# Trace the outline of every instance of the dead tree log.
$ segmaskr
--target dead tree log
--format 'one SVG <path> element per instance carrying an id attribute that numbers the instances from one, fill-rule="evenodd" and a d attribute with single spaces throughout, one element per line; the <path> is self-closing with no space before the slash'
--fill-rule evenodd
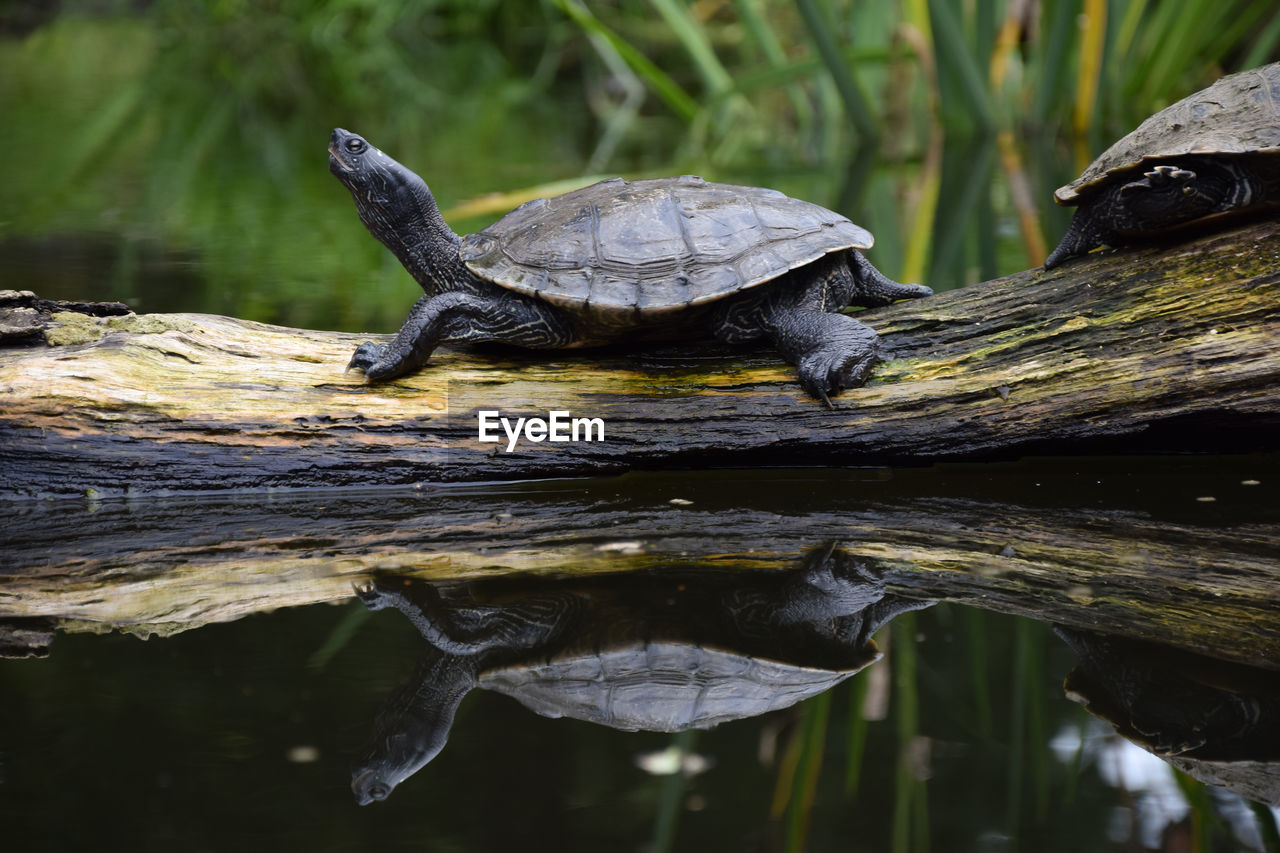
<path id="1" fill-rule="evenodd" d="M 0 349 L 0 496 L 105 495 L 290 487 L 359 486 L 596 474 L 665 467 L 918 462 L 946 459 L 991 459 L 1029 453 L 1148 450 L 1207 451 L 1272 446 L 1280 417 L 1280 221 L 1266 221 L 1168 248 L 1145 248 L 1091 256 L 1048 273 L 1035 270 L 861 315 L 882 334 L 888 356 L 866 387 L 843 393 L 832 411 L 803 395 L 789 366 L 772 351 L 743 352 L 699 344 L 629 351 L 442 351 L 418 375 L 370 386 L 342 367 L 363 336 L 282 328 L 221 317 L 184 314 L 100 317 L 56 312 L 37 344 Z M 603 420 L 603 441 L 498 443 L 478 442 L 478 411 L 545 419 L 552 410 Z"/>

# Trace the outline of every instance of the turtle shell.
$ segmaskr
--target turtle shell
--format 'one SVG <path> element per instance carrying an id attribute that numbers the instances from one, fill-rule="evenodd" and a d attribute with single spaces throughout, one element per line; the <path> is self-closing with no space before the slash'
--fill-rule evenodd
<path id="1" fill-rule="evenodd" d="M 523 204 L 492 225 L 463 239 L 459 256 L 474 274 L 501 286 L 575 311 L 607 314 L 666 313 L 706 303 L 761 284 L 838 250 L 871 248 L 872 235 L 839 214 L 769 189 L 711 183 L 694 176 L 640 181 L 608 180 L 550 199 L 540 199 Z"/>
<path id="2" fill-rule="evenodd" d="M 873 642 L 859 648 L 849 648 L 842 661 L 825 661 L 831 669 L 748 655 L 725 649 L 673 640 L 638 641 L 489 669 L 479 675 L 479 686 L 514 697 L 532 711 L 548 717 L 569 717 L 629 731 L 637 730 L 671 732 L 715 726 L 720 723 L 785 708 L 836 685 L 881 657 Z"/>
<path id="3" fill-rule="evenodd" d="M 1189 155 L 1242 155 L 1263 154 L 1280 157 L 1280 62 L 1224 77 L 1207 88 L 1183 99 L 1149 117 L 1136 129 L 1116 142 L 1087 167 L 1077 180 L 1055 191 L 1055 201 L 1066 206 L 1078 204 L 1112 176 L 1148 163 Z"/>

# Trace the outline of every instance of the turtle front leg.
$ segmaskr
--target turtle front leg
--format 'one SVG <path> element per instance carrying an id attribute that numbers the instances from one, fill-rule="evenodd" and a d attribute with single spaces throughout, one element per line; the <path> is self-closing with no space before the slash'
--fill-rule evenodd
<path id="1" fill-rule="evenodd" d="M 443 343 L 496 341 L 536 349 L 561 347 L 570 341 L 572 332 L 566 319 L 554 307 L 505 291 L 483 295 L 454 291 L 434 296 L 424 296 L 415 303 L 401 328 L 391 342 L 385 345 L 370 341 L 357 348 L 346 369 L 359 368 L 371 382 L 404 376 L 422 367 L 436 347 Z"/>

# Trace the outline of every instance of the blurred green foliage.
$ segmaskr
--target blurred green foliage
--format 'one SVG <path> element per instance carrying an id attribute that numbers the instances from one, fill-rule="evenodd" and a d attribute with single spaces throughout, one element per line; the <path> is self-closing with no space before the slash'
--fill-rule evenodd
<path id="1" fill-rule="evenodd" d="M 56 15 L 10 0 L 0 11 L 0 139 L 9 156 L 0 161 L 0 264 L 25 240 L 63 247 L 94 234 L 107 258 L 76 278 L 98 286 L 91 296 L 206 310 L 293 324 L 383 329 L 394 328 L 414 288 L 392 259 L 358 227 L 342 190 L 326 173 L 323 145 L 333 125 L 356 130 L 428 178 L 445 208 L 493 192 L 524 194 L 546 183 L 597 173 L 644 175 L 696 172 L 713 179 L 768 184 L 841 210 L 872 228 L 879 242 L 873 260 L 892 274 L 946 288 L 1037 264 L 1066 221 L 1048 195 L 1104 145 L 1154 110 L 1226 73 L 1278 58 L 1280 7 L 1265 0 L 974 0 L 961 4 L 937 0 L 372 0 L 153 0 L 64 0 Z M 155 293 L 175 271 L 195 263 L 201 272 L 190 293 Z M 477 215 L 454 220 L 464 232 L 503 212 L 501 196 Z M 154 256 L 166 259 L 152 282 L 140 273 Z M 991 139 L 999 131 L 1014 141 L 998 150 Z"/>

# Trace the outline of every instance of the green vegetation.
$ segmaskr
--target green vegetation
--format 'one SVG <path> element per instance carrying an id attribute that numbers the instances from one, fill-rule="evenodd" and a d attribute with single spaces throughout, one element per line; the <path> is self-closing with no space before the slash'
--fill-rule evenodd
<path id="1" fill-rule="evenodd" d="M 76 276 L 59 270 L 50 286 L 74 288 L 78 297 L 124 298 L 144 309 L 199 309 L 293 324 L 360 330 L 395 327 L 414 289 L 396 263 L 360 229 L 340 188 L 325 173 L 323 144 L 335 124 L 356 129 L 428 178 L 446 208 L 470 201 L 452 220 L 464 232 L 505 211 L 508 202 L 588 175 L 699 172 L 713 179 L 765 184 L 844 210 L 877 233 L 877 265 L 903 278 L 951 287 L 1037 264 L 1068 218 L 1050 203 L 1050 192 L 1102 146 L 1152 111 L 1221 75 L 1280 57 L 1280 9 L 1262 0 L 1166 3 L 1143 0 L 977 0 L 963 5 L 936 0 L 613 0 L 434 0 L 156 2 L 144 5 L 67 0 L 60 14 L 0 42 L 0 142 L 11 155 L 0 164 L 0 263 L 32 245 L 70 256 L 85 240 L 97 247 Z M 0 24 L 35 17 L 0 8 Z M 199 274 L 182 289 L 172 286 L 194 263 Z"/>

